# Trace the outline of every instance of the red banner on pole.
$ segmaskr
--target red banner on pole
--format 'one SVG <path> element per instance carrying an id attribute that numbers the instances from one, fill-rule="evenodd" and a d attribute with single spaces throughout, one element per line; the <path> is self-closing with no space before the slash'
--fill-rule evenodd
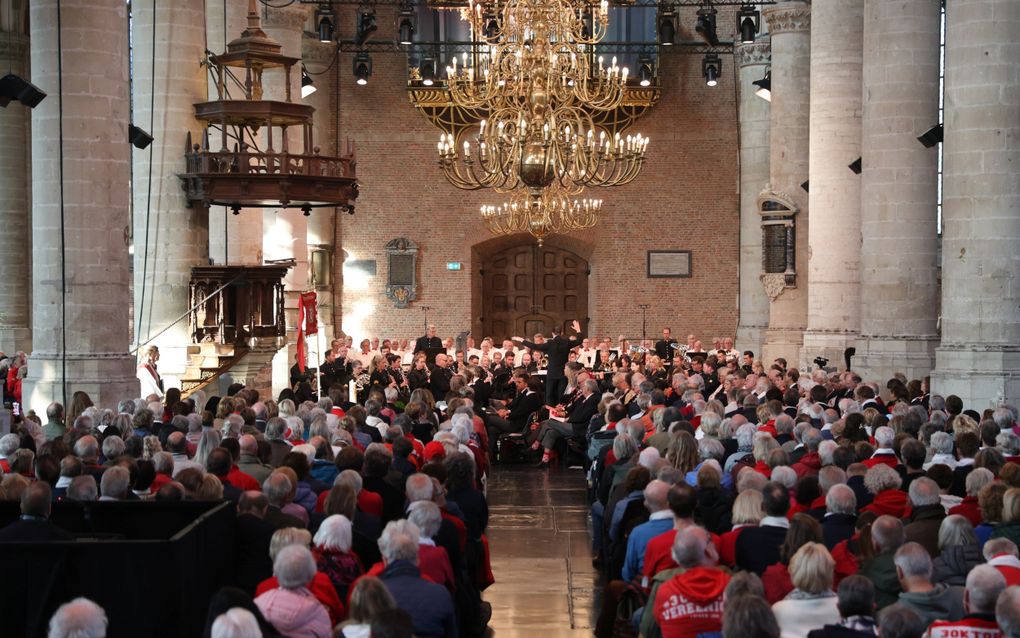
<path id="1" fill-rule="evenodd" d="M 300 371 L 304 373 L 306 366 L 306 355 L 304 339 L 306 334 L 317 334 L 316 292 L 306 292 L 299 295 L 298 308 L 298 323 L 297 344 L 298 366 Z"/>

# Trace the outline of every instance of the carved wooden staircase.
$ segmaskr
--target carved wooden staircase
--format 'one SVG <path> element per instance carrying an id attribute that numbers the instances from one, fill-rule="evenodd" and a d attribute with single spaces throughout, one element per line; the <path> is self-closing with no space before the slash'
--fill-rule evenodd
<path id="1" fill-rule="evenodd" d="M 188 346 L 189 363 L 181 379 L 182 387 L 182 395 L 186 397 L 197 390 L 205 390 L 210 386 L 215 386 L 213 393 L 219 394 L 226 389 L 214 385 L 226 379 L 231 383 L 241 383 L 247 385 L 256 385 L 256 378 L 268 366 L 279 349 L 276 339 L 258 339 L 253 347 L 207 342 Z"/>

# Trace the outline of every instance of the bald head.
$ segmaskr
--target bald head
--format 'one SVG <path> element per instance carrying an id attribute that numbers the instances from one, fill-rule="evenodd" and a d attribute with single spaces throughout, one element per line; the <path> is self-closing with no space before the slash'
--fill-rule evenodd
<path id="1" fill-rule="evenodd" d="M 878 517 L 874 522 L 871 529 L 873 543 L 876 549 L 880 553 L 898 549 L 905 541 L 905 536 L 903 524 L 899 519 L 886 515 Z"/>
<path id="2" fill-rule="evenodd" d="M 651 513 L 662 511 L 668 509 L 668 498 L 670 485 L 657 479 L 650 482 L 644 489 L 644 503 Z"/>

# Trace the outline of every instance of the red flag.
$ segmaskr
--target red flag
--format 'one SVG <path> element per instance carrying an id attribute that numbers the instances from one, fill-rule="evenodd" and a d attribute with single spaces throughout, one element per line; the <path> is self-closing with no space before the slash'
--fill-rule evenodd
<path id="1" fill-rule="evenodd" d="M 306 356 L 304 338 L 306 333 L 313 334 L 317 332 L 316 292 L 306 292 L 299 295 L 297 344 L 298 366 L 300 371 L 304 373 L 306 365 Z"/>

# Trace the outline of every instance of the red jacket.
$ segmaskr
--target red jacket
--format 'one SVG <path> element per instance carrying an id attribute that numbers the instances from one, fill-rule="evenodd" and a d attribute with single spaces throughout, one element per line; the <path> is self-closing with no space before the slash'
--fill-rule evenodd
<path id="1" fill-rule="evenodd" d="M 226 476 L 225 480 L 235 487 L 243 491 L 261 491 L 261 486 L 256 479 L 240 470 L 235 464 Z"/>
<path id="2" fill-rule="evenodd" d="M 978 503 L 977 497 L 971 496 L 966 496 L 961 503 L 951 508 L 948 512 L 949 515 L 961 515 L 968 519 L 975 528 L 981 524 L 983 520 Z"/>
<path id="3" fill-rule="evenodd" d="M 653 613 L 663 638 L 695 638 L 698 634 L 720 631 L 723 611 L 723 593 L 730 579 L 729 575 L 720 569 L 711 567 L 696 567 L 679 574 L 660 586 L 654 601 Z"/>
<path id="4" fill-rule="evenodd" d="M 903 518 L 906 514 L 908 502 L 908 498 L 907 494 L 898 489 L 887 489 L 878 493 L 874 498 L 871 504 L 860 510 L 873 512 L 880 516 L 883 515 L 889 515 L 898 518 Z"/>
<path id="5" fill-rule="evenodd" d="M 999 638 L 1002 634 L 998 624 L 993 616 L 989 618 L 981 617 L 985 615 L 969 615 L 958 621 L 936 620 L 929 627 L 926 638 Z"/>
<path id="6" fill-rule="evenodd" d="M 766 568 L 761 577 L 765 593 L 765 597 L 769 604 L 773 604 L 785 598 L 794 588 L 787 566 L 780 561 Z"/>
<path id="7" fill-rule="evenodd" d="M 646 583 L 650 584 L 653 577 L 661 571 L 678 567 L 672 556 L 672 548 L 677 531 L 672 529 L 652 538 L 646 545 L 642 574 L 647 579 Z M 718 550 L 721 538 L 714 534 L 710 534 L 712 542 Z"/>
<path id="8" fill-rule="evenodd" d="M 772 469 L 768 465 L 765 461 L 758 461 L 753 468 L 756 471 L 762 474 L 767 478 L 770 478 Z"/>
<path id="9" fill-rule="evenodd" d="M 323 572 L 317 572 L 307 587 L 319 602 L 323 604 L 329 613 L 331 623 L 335 625 L 346 618 L 346 610 L 343 603 L 340 599 L 331 580 Z M 280 586 L 277 578 L 273 576 L 259 584 L 256 590 L 255 597 Z"/>
<path id="10" fill-rule="evenodd" d="M 725 565 L 731 567 L 735 566 L 736 557 L 735 552 L 736 543 L 741 532 L 748 527 L 739 527 L 728 532 L 723 533 L 719 538 L 717 545 L 719 549 L 720 558 L 720 562 Z"/>
<path id="11" fill-rule="evenodd" d="M 820 455 L 816 452 L 810 452 L 802 456 L 800 460 L 792 466 L 797 475 L 798 479 L 807 476 L 816 476 L 819 472 L 822 466 Z"/>
<path id="12" fill-rule="evenodd" d="M 876 454 L 869 458 L 861 462 L 870 469 L 871 468 L 879 464 L 884 464 L 894 469 L 900 464 L 899 460 L 896 455 L 887 453 L 880 454 Z"/>

